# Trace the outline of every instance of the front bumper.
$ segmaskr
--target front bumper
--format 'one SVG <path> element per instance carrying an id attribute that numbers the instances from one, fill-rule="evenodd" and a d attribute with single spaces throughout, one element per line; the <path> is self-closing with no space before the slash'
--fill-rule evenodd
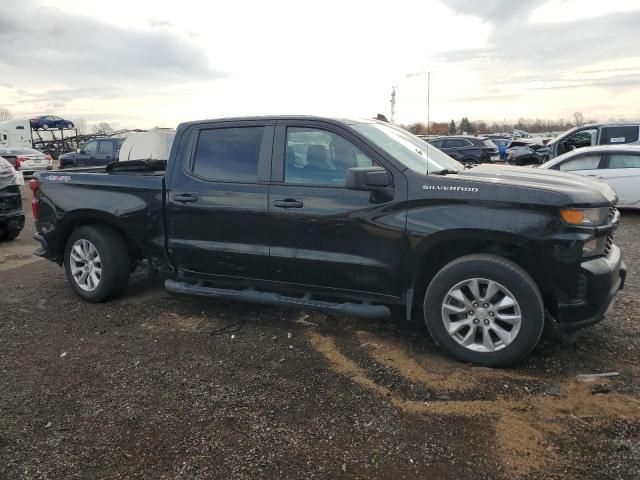
<path id="1" fill-rule="evenodd" d="M 606 317 L 613 305 L 618 291 L 623 290 L 627 270 L 626 266 L 622 260 L 619 248 L 613 244 L 608 256 L 586 260 L 581 263 L 579 279 L 580 298 L 574 301 L 559 304 L 556 319 L 561 331 L 569 333 L 594 324 Z"/>

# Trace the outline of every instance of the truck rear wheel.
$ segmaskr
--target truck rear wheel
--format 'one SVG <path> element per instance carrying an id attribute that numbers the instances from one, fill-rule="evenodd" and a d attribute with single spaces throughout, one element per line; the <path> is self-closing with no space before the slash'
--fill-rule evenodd
<path id="1" fill-rule="evenodd" d="M 111 228 L 104 226 L 92 225 L 79 227 L 72 232 L 67 241 L 64 258 L 65 269 L 69 284 L 78 295 L 89 302 L 101 302 L 117 296 L 125 290 L 129 279 L 130 263 L 128 252 L 121 236 Z"/>
<path id="2" fill-rule="evenodd" d="M 513 364 L 528 355 L 538 343 L 542 333 L 544 322 L 544 308 L 539 289 L 529 274 L 515 263 L 503 257 L 489 254 L 473 254 L 456 259 L 442 268 L 428 285 L 424 300 L 425 323 L 432 337 L 445 351 L 458 360 L 491 367 L 503 367 Z"/>

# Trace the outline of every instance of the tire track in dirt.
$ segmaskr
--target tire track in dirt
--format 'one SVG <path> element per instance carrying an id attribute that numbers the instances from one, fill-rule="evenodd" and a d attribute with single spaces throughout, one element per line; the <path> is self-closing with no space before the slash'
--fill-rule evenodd
<path id="1" fill-rule="evenodd" d="M 495 449 L 499 459 L 515 476 L 547 471 L 558 465 L 560 461 L 553 440 L 554 435 L 560 435 L 568 429 L 571 420 L 587 418 L 598 425 L 606 425 L 617 419 L 640 419 L 640 401 L 630 396 L 612 393 L 605 395 L 593 395 L 587 385 L 572 381 L 565 382 L 562 386 L 563 395 L 559 397 L 539 395 L 520 400 L 512 400 L 502 397 L 491 400 L 433 401 L 428 402 L 403 399 L 390 389 L 373 381 L 365 370 L 340 351 L 332 337 L 310 330 L 307 337 L 312 347 L 324 356 L 335 372 L 349 378 L 355 383 L 388 400 L 399 409 L 409 414 L 469 417 L 486 416 L 493 420 L 495 431 Z M 402 346 L 364 333 L 359 333 L 359 338 L 366 341 L 371 357 L 378 363 L 390 368 L 409 381 L 422 384 L 435 390 L 454 391 L 465 391 L 481 382 L 511 378 L 534 378 L 507 371 L 488 371 L 452 372 L 450 376 L 429 370 L 408 354 Z"/>

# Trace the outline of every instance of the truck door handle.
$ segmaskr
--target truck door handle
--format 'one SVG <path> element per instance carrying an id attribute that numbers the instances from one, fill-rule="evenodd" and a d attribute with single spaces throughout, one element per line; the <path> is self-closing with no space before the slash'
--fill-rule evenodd
<path id="1" fill-rule="evenodd" d="M 173 200 L 181 203 L 185 203 L 196 202 L 198 199 L 198 197 L 194 195 L 186 193 L 187 194 L 181 194 L 173 195 Z"/>
<path id="2" fill-rule="evenodd" d="M 295 200 L 296 199 L 286 199 L 282 200 L 277 200 L 272 203 L 275 207 L 288 209 L 291 208 L 302 208 L 303 206 L 303 202 Z"/>

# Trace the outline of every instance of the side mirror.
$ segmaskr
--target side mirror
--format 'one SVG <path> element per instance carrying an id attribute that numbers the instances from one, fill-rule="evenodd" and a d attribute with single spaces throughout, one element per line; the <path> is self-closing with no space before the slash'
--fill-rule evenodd
<path id="1" fill-rule="evenodd" d="M 348 169 L 346 179 L 345 185 L 347 189 L 366 191 L 374 191 L 383 190 L 392 185 L 392 177 L 384 168 L 376 166 L 370 167 L 356 167 Z"/>

